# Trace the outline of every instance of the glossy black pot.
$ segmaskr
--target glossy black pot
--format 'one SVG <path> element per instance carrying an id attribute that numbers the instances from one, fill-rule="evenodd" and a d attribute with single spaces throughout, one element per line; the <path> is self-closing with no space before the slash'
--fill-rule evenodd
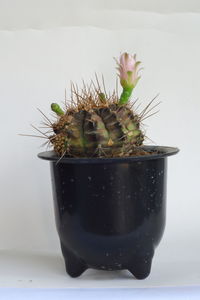
<path id="1" fill-rule="evenodd" d="M 67 273 L 73 277 L 79 276 L 88 268 L 92 268 L 104 270 L 115 270 L 128 269 L 137 279 L 143 279 L 149 275 L 154 251 L 162 236 L 165 224 L 166 180 L 166 169 L 167 157 L 178 152 L 178 148 L 154 146 L 144 146 L 145 150 L 149 151 L 156 150 L 158 154 L 121 158 L 64 158 L 58 162 L 58 157 L 51 151 L 40 153 L 38 157 L 50 161 L 53 190 L 55 213 L 57 229 L 60 239 L 62 252 L 65 260 Z"/>

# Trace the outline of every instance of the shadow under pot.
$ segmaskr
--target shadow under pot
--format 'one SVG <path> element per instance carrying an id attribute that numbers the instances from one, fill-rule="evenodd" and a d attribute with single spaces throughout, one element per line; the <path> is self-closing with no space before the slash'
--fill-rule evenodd
<path id="1" fill-rule="evenodd" d="M 56 224 L 67 273 L 73 277 L 78 277 L 88 268 L 103 270 L 118 270 L 127 269 L 138 279 L 144 279 L 149 275 L 155 248 L 159 243 L 164 231 L 166 210 L 166 185 L 167 157 L 178 152 L 178 148 L 155 146 L 146 146 L 142 148 L 152 154 L 140 156 L 119 158 L 63 158 L 58 162 L 59 158 L 52 150 L 38 154 L 40 158 L 50 161 Z"/>

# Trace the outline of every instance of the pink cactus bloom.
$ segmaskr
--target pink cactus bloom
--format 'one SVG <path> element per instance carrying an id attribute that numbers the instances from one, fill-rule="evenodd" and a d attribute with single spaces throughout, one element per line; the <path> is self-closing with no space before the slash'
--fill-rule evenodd
<path id="1" fill-rule="evenodd" d="M 134 88 L 140 78 L 140 77 L 138 74 L 138 67 L 141 62 L 140 61 L 136 61 L 136 55 L 134 55 L 134 56 L 127 53 L 123 53 L 120 57 L 119 63 L 117 60 L 118 67 L 117 68 L 119 72 L 120 82 L 123 88 Z"/>

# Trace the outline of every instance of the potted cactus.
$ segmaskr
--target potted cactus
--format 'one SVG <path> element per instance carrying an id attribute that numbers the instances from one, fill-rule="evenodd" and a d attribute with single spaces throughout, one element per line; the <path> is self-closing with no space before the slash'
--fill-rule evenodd
<path id="1" fill-rule="evenodd" d="M 58 104 L 54 103 L 50 106 L 56 117 L 56 121 L 52 122 L 45 116 L 47 124 L 52 129 L 52 133 L 47 137 L 49 142 L 53 147 L 53 151 L 48 151 L 38 154 L 39 158 L 50 161 L 56 222 L 67 273 L 73 277 L 80 276 L 88 267 L 103 270 L 115 270 L 128 269 L 136 278 L 141 279 L 145 278 L 149 275 L 154 251 L 162 236 L 165 224 L 166 180 L 166 169 L 167 157 L 178 152 L 177 148 L 157 146 L 143 146 L 145 135 L 140 124 L 152 109 L 151 102 L 141 113 L 137 113 L 130 99 L 132 92 L 140 78 L 138 74 L 139 62 L 136 57 L 124 52 L 117 63 L 122 92 L 119 97 L 116 88 L 112 94 L 107 94 L 103 81 L 103 88 L 101 88 L 98 78 L 88 86 L 84 82 L 81 92 L 72 84 L 72 96 L 71 103 L 66 103 L 64 110 Z"/>

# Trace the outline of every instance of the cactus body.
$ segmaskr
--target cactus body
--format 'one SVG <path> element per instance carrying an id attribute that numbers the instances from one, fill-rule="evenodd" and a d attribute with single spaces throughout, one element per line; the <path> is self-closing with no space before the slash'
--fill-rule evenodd
<path id="1" fill-rule="evenodd" d="M 61 115 L 58 115 L 58 120 L 53 125 L 54 136 L 49 137 L 56 153 L 61 156 L 63 155 L 75 157 L 113 157 L 130 155 L 136 147 L 140 146 L 143 142 L 144 136 L 140 128 L 139 118 L 137 114 L 134 114 L 128 105 L 119 105 L 114 101 L 109 102 L 106 100 L 102 102 L 102 92 L 98 102 L 90 99 L 90 105 L 81 105 L 77 108 L 67 110 L 65 114 Z"/>

